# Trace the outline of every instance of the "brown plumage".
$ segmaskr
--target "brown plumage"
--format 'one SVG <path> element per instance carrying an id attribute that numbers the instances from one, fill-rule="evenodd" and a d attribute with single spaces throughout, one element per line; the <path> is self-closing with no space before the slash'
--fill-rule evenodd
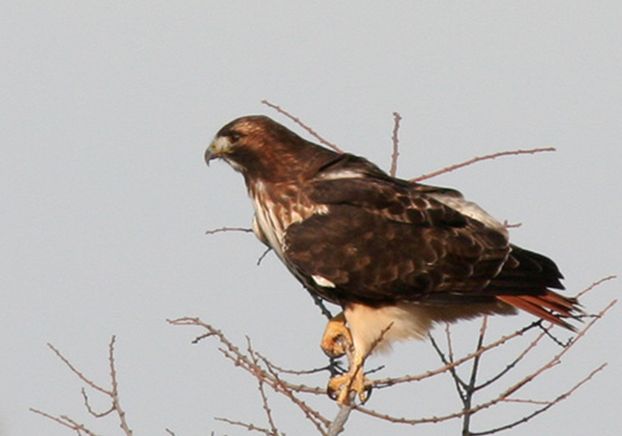
<path id="1" fill-rule="evenodd" d="M 221 157 L 243 175 L 255 209 L 253 227 L 258 238 L 273 249 L 287 267 L 312 294 L 342 306 L 355 348 L 360 348 L 365 355 L 386 324 L 393 323 L 380 348 L 393 340 L 424 336 L 434 322 L 455 320 L 485 314 L 511 314 L 518 308 L 558 325 L 572 329 L 566 319 L 577 313 L 577 300 L 559 295 L 551 289 L 563 289 L 560 272 L 554 262 L 544 256 L 512 245 L 505 227 L 472 202 L 467 202 L 458 191 L 414 183 L 390 176 L 366 159 L 346 153 L 337 153 L 306 140 L 265 116 L 247 116 L 232 121 L 220 130 L 206 154 L 206 161 Z"/>

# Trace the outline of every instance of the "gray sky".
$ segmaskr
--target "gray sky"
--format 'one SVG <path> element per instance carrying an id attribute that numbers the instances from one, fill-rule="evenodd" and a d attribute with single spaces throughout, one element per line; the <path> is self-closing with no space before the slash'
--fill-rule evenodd
<path id="1" fill-rule="evenodd" d="M 51 341 L 96 381 L 107 380 L 106 346 L 112 333 L 118 335 L 117 360 L 124 406 L 136 434 L 161 435 L 168 426 L 179 435 L 236 434 L 244 432 L 211 419 L 218 415 L 264 424 L 254 380 L 222 359 L 213 345 L 192 346 L 189 342 L 198 331 L 167 325 L 164 319 L 193 314 L 216 325 L 241 344 L 248 333 L 257 348 L 287 367 L 307 368 L 325 363 L 318 344 L 325 322 L 306 294 L 272 254 L 256 267 L 263 246 L 248 234 L 203 235 L 208 228 L 250 224 L 251 212 L 241 177 L 222 163 L 206 168 L 201 155 L 215 132 L 233 117 L 260 112 L 294 126 L 258 102 L 264 97 L 284 106 L 340 146 L 388 168 L 393 110 L 402 113 L 400 176 L 413 176 L 475 156 L 507 149 L 555 146 L 559 152 L 498 160 L 433 179 L 430 183 L 455 187 L 499 218 L 524 224 L 511 232 L 515 243 L 549 255 L 561 266 L 570 294 L 604 276 L 620 272 L 622 165 L 621 7 L 618 2 L 391 2 L 119 2 L 19 1 L 0 5 L 0 128 L 3 136 L 0 175 L 2 241 L 0 287 L 3 302 L 0 314 L 0 435 L 65 435 L 69 432 L 27 411 L 33 407 L 86 420 L 79 393 L 80 384 L 44 346 Z M 553 397 L 604 360 L 608 369 L 568 400 L 513 434 L 617 434 L 622 389 L 620 308 L 616 308 L 568 357 L 527 392 L 535 398 Z M 449 378 L 434 384 L 374 393 L 369 406 L 402 415 L 438 414 L 459 409 Z M 428 343 L 407 343 L 375 362 L 388 364 L 385 374 L 422 372 L 438 365 Z M 273 404 L 278 424 L 289 434 L 314 434 L 297 411 L 276 398 Z M 411 434 L 415 430 L 353 416 L 346 434 Z M 599 309 L 618 294 L 619 282 L 609 282 L 585 299 L 587 309 Z M 511 419 L 513 408 L 507 407 L 476 419 L 476 430 Z M 497 334 L 511 331 L 531 319 L 525 315 L 493 322 Z M 419 435 L 456 434 L 457 423 L 416 428 Z M 116 422 L 98 422 L 92 426 L 102 434 L 118 434 Z M 323 399 L 322 410 L 334 415 L 334 405 Z M 463 337 L 466 351 L 474 338 L 472 333 Z"/>

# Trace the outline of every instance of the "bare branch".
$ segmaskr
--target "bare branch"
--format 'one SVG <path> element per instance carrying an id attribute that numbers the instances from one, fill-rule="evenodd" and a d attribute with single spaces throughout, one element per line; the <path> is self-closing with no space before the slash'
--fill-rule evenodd
<path id="1" fill-rule="evenodd" d="M 79 435 L 85 434 L 89 436 L 96 436 L 96 434 L 88 429 L 82 424 L 78 423 L 72 419 L 64 415 L 57 417 L 49 414 L 40 410 L 33 408 L 28 408 L 32 412 L 38 414 L 46 418 L 56 422 L 61 425 L 75 431 Z"/>
<path id="2" fill-rule="evenodd" d="M 325 428 L 330 427 L 330 421 L 327 419 L 317 411 L 312 408 L 304 401 L 300 399 L 295 395 L 293 390 L 288 385 L 288 383 L 282 381 L 277 373 L 268 366 L 268 371 L 272 376 L 276 383 L 271 386 L 275 391 L 283 394 L 291 400 L 303 413 L 308 420 L 313 423 L 318 431 L 322 434 L 326 434 Z"/>
<path id="3" fill-rule="evenodd" d="M 463 418 L 463 424 L 462 431 L 463 435 L 470 435 L 470 425 L 472 414 L 468 412 L 471 408 L 473 397 L 476 391 L 476 384 L 480 360 L 482 356 L 481 354 L 473 359 L 472 367 L 469 382 L 465 389 L 465 399 L 463 402 L 464 409 L 467 411 Z M 483 317 L 477 344 L 476 351 L 482 348 L 484 338 L 488 324 L 488 315 L 483 316 Z"/>
<path id="4" fill-rule="evenodd" d="M 262 402 L 262 406 L 265 412 L 271 430 L 271 434 L 278 436 L 279 432 L 276 426 L 273 418 L 271 409 L 269 405 L 268 400 L 266 393 L 264 389 L 264 384 L 263 377 L 259 376 L 256 379 L 258 384 L 258 388 Z M 259 367 L 258 359 L 252 347 L 250 338 L 247 335 L 247 350 L 254 364 Z"/>
<path id="5" fill-rule="evenodd" d="M 103 412 L 96 412 L 91 406 L 88 397 L 84 388 L 82 388 L 81 391 L 82 396 L 85 407 L 90 414 L 96 418 L 101 418 L 106 416 L 114 411 L 114 405 L 111 405 L 109 409 L 108 409 Z"/>
<path id="6" fill-rule="evenodd" d="M 537 346 L 541 339 L 545 336 L 545 332 L 541 332 L 536 338 L 536 339 L 531 342 L 513 361 L 506 365 L 506 367 L 494 376 L 485 382 L 482 383 L 474 388 L 476 390 L 481 390 L 490 385 L 498 380 L 506 374 L 517 365 L 520 361 L 524 359 L 527 354 Z"/>
<path id="7" fill-rule="evenodd" d="M 90 414 L 96 418 L 101 418 L 111 414 L 114 411 L 118 417 L 120 426 L 126 436 L 132 436 L 133 433 L 128 424 L 126 418 L 126 414 L 120 403 L 120 398 L 118 388 L 117 372 L 115 367 L 114 348 L 116 337 L 113 335 L 109 344 L 108 360 L 110 370 L 111 388 L 107 389 L 95 383 L 74 366 L 62 353 L 51 344 L 46 344 L 65 365 L 82 381 L 93 389 L 103 394 L 109 398 L 111 402 L 110 408 L 103 412 L 96 412 L 91 406 L 86 391 L 82 387 L 81 392 L 85 407 Z M 64 426 L 70 426 L 80 434 L 81 431 L 89 434 L 83 425 L 77 423 L 67 416 L 59 416 L 55 421 L 61 420 L 65 422 Z M 50 418 L 52 416 L 35 409 L 30 409 L 34 412 Z"/>
<path id="8" fill-rule="evenodd" d="M 198 326 L 208 331 L 204 334 L 199 336 L 192 343 L 196 343 L 208 337 L 216 337 L 225 348 L 218 349 L 230 360 L 237 366 L 254 375 L 258 374 L 264 377 L 264 381 L 272 387 L 278 382 L 269 372 L 255 365 L 250 358 L 240 351 L 221 331 L 197 318 L 188 317 L 184 317 L 173 320 L 167 320 L 168 324 L 182 326 Z M 289 383 L 283 380 L 279 379 L 278 384 L 282 384 L 292 391 L 307 393 L 318 395 L 326 395 L 325 388 L 316 387 L 312 387 L 302 384 Z"/>
<path id="9" fill-rule="evenodd" d="M 419 182 L 443 174 L 455 171 L 456 170 L 482 161 L 494 159 L 504 156 L 529 154 L 533 154 L 543 152 L 551 152 L 557 150 L 553 147 L 543 147 L 545 148 L 522 149 L 499 152 L 487 155 L 476 157 L 460 163 L 451 165 L 435 171 L 421 175 L 409 180 L 412 182 Z"/>
<path id="10" fill-rule="evenodd" d="M 397 167 L 399 156 L 399 139 L 398 134 L 400 126 L 400 122 L 402 119 L 401 115 L 397 112 L 393 112 L 394 122 L 394 126 L 392 134 L 392 146 L 393 152 L 391 157 L 390 176 L 395 177 L 397 171 Z"/>
<path id="11" fill-rule="evenodd" d="M 230 419 L 222 417 L 216 417 L 215 420 L 227 423 L 234 426 L 238 426 L 244 428 L 249 431 L 252 431 L 264 434 L 268 436 L 275 436 L 270 430 L 265 428 L 259 427 L 253 424 L 246 423 L 239 421 L 230 420 Z"/>
<path id="12" fill-rule="evenodd" d="M 68 368 L 81 380 L 92 388 L 108 396 L 112 395 L 112 392 L 101 387 L 88 378 L 80 371 L 57 349 L 51 344 L 47 342 L 47 345 Z"/>
<path id="13" fill-rule="evenodd" d="M 612 280 L 617 278 L 617 276 L 615 275 L 609 275 L 594 282 L 586 288 L 577 294 L 576 298 L 578 299 L 579 298 L 601 284 L 607 281 Z"/>
<path id="14" fill-rule="evenodd" d="M 381 379 L 378 379 L 373 383 L 375 387 L 382 388 L 391 386 L 395 384 L 419 381 L 446 372 L 451 368 L 456 367 L 468 361 L 481 354 L 498 347 L 513 339 L 521 336 L 528 331 L 538 326 L 542 322 L 538 320 L 521 329 L 518 330 L 508 335 L 503 336 L 496 340 L 484 346 L 480 349 L 454 361 L 434 370 L 427 371 L 423 374 L 411 375 Z"/>
<path id="15" fill-rule="evenodd" d="M 522 223 L 510 223 L 506 220 L 504 220 L 503 224 L 505 228 L 518 228 L 522 226 Z"/>
<path id="16" fill-rule="evenodd" d="M 596 374 L 604 369 L 608 363 L 604 363 L 592 371 L 571 388 L 553 400 L 549 401 L 519 400 L 505 399 L 506 402 L 520 402 L 534 404 L 544 404 L 544 407 L 540 408 L 526 416 L 509 424 L 497 427 L 490 430 L 479 432 L 471 432 L 470 436 L 482 436 L 496 433 L 507 430 L 527 422 L 569 397 L 584 384 L 591 380 Z"/>
<path id="17" fill-rule="evenodd" d="M 285 116 L 297 124 L 305 130 L 322 144 L 334 150 L 339 153 L 343 153 L 343 150 L 341 149 L 335 144 L 325 139 L 321 136 L 313 129 L 308 125 L 302 121 L 297 117 L 293 115 L 281 107 L 268 101 L 264 99 L 261 103 L 275 110 L 281 114 Z"/>
<path id="18" fill-rule="evenodd" d="M 257 261 L 257 266 L 260 266 L 261 264 L 261 263 L 267 254 L 272 251 L 272 248 L 267 248 L 260 256 Z"/>
<path id="19" fill-rule="evenodd" d="M 594 318 L 579 331 L 571 345 L 563 349 L 547 362 L 531 373 L 499 394 L 496 398 L 484 402 L 469 409 L 440 416 L 417 418 L 396 417 L 360 406 L 353 406 L 357 411 L 389 422 L 413 425 L 428 423 L 437 423 L 461 417 L 467 413 L 474 414 L 505 400 L 546 371 L 554 367 L 561 361 L 561 357 L 574 347 L 579 342 L 598 320 L 602 318 L 618 301 L 614 300 L 598 313 L 597 317 Z M 481 350 L 486 348 L 484 345 Z"/>
<path id="20" fill-rule="evenodd" d="M 112 388 L 111 397 L 114 410 L 116 411 L 120 421 L 120 426 L 121 428 L 127 436 L 131 436 L 133 432 L 129 427 L 126 418 L 126 414 L 120 403 L 120 398 L 118 390 L 118 385 L 117 374 L 115 366 L 114 351 L 114 347 L 116 338 L 113 334 L 109 347 L 109 365 Z"/>
<path id="21" fill-rule="evenodd" d="M 256 355 L 267 364 L 280 373 L 284 374 L 299 375 L 307 375 L 319 373 L 325 371 L 330 372 L 330 365 L 326 365 L 324 366 L 306 370 L 298 370 L 288 369 L 277 365 L 270 361 L 267 357 L 263 355 L 260 352 L 256 351 L 255 352 Z"/>
<path id="22" fill-rule="evenodd" d="M 341 405 L 338 413 L 331 423 L 328 429 L 327 436 L 337 436 L 345 430 L 345 425 L 353 409 L 352 406 L 347 406 Z"/>
<path id="23" fill-rule="evenodd" d="M 459 376 L 454 365 L 453 357 L 450 351 L 450 357 L 448 358 L 444 353 L 431 334 L 430 333 L 429 338 L 431 343 L 434 349 L 444 365 L 445 365 L 446 370 L 443 372 L 448 371 L 451 376 L 455 386 L 457 392 L 460 398 L 464 402 L 466 399 L 466 395 L 464 391 L 465 383 Z"/>
<path id="24" fill-rule="evenodd" d="M 254 231 L 250 228 L 236 227 L 229 227 L 225 226 L 220 228 L 212 229 L 206 231 L 205 234 L 208 235 L 214 234 L 222 232 L 250 232 Z"/>

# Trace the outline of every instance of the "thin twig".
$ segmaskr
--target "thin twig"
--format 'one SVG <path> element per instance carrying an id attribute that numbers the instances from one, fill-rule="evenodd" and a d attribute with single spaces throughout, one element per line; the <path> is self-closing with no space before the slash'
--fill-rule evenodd
<path id="1" fill-rule="evenodd" d="M 257 261 L 257 266 L 260 266 L 261 264 L 261 263 L 267 254 L 272 251 L 272 248 L 270 247 L 268 247 L 260 256 Z"/>
<path id="2" fill-rule="evenodd" d="M 115 366 L 114 349 L 116 338 L 113 334 L 109 347 L 109 364 L 112 388 L 111 395 L 114 410 L 116 411 L 120 421 L 120 426 L 121 428 L 127 436 L 131 436 L 133 433 L 128 424 L 126 418 L 126 414 L 120 403 L 120 398 L 118 390 L 118 385 L 117 374 Z"/>
<path id="3" fill-rule="evenodd" d="M 525 349 L 521 351 L 518 356 L 503 369 L 494 376 L 488 380 L 480 384 L 473 389 L 477 390 L 481 390 L 492 384 L 498 380 L 506 374 L 518 364 L 522 360 L 523 360 L 528 353 L 535 348 L 540 341 L 545 335 L 545 333 L 541 332 Z"/>
<path id="4" fill-rule="evenodd" d="M 522 226 L 522 223 L 510 223 L 506 220 L 504 220 L 503 224 L 505 228 L 509 228 L 507 229 L 514 228 L 518 228 Z"/>
<path id="5" fill-rule="evenodd" d="M 114 348 L 116 337 L 113 335 L 109 344 L 108 361 L 110 370 L 111 388 L 107 389 L 95 383 L 74 366 L 62 353 L 51 344 L 47 344 L 48 346 L 65 365 L 82 381 L 93 389 L 107 396 L 111 402 L 110 408 L 103 412 L 96 412 L 91 406 L 88 397 L 84 388 L 81 389 L 84 405 L 88 412 L 95 418 L 101 418 L 110 414 L 114 411 L 119 419 L 119 424 L 123 432 L 127 436 L 132 436 L 133 432 L 130 428 L 126 419 L 126 414 L 120 403 L 120 398 L 118 388 L 117 372 L 115 367 Z M 60 419 L 73 424 L 70 418 L 61 415 Z M 87 431 L 84 429 L 80 428 L 75 431 Z"/>
<path id="6" fill-rule="evenodd" d="M 82 435 L 82 432 L 89 436 L 96 436 L 96 434 L 88 429 L 83 425 L 64 415 L 62 415 L 59 417 L 54 416 L 40 410 L 33 408 L 29 408 L 30 411 L 36 414 L 38 414 L 57 423 L 75 431 L 78 435 Z"/>
<path id="7" fill-rule="evenodd" d="M 188 325 L 200 327 L 208 331 L 204 334 L 199 336 L 192 343 L 196 343 L 200 340 L 209 337 L 216 337 L 225 348 L 219 348 L 222 354 L 237 366 L 242 368 L 253 375 L 259 374 L 272 386 L 278 382 L 269 372 L 265 371 L 253 364 L 250 358 L 244 354 L 224 335 L 222 331 L 203 321 L 198 318 L 188 317 L 184 317 L 173 320 L 166 320 L 169 324 L 181 326 Z M 318 395 L 325 395 L 326 392 L 324 388 L 307 386 L 303 384 L 298 384 L 287 382 L 279 378 L 278 383 L 283 385 L 293 391 L 313 394 Z"/>
<path id="8" fill-rule="evenodd" d="M 256 379 L 258 384 L 258 388 L 262 402 L 262 406 L 266 415 L 266 417 L 270 426 L 271 432 L 274 436 L 278 436 L 279 432 L 274 421 L 272 413 L 264 387 L 263 377 L 259 376 Z M 255 352 L 252 347 L 250 338 L 247 335 L 247 350 L 254 364 L 259 367 L 258 359 Z"/>
<path id="9" fill-rule="evenodd" d="M 102 412 L 96 412 L 92 407 L 90 404 L 86 391 L 83 387 L 82 387 L 81 392 L 83 398 L 83 402 L 87 410 L 92 416 L 96 418 L 100 418 L 104 417 L 108 415 L 114 411 L 114 404 L 111 404 L 110 408 Z"/>
<path id="10" fill-rule="evenodd" d="M 291 400 L 303 413 L 309 421 L 313 423 L 318 431 L 322 434 L 326 434 L 325 429 L 329 427 L 330 421 L 314 409 L 309 406 L 306 402 L 297 397 L 287 384 L 281 380 L 278 374 L 269 367 L 267 369 L 277 383 L 271 386 L 275 391 L 283 394 Z"/>
<path id="11" fill-rule="evenodd" d="M 586 288 L 577 294 L 576 298 L 578 299 L 579 298 L 590 291 L 604 282 L 618 278 L 617 277 L 617 275 L 610 275 L 605 277 L 604 277 L 594 282 Z"/>
<path id="12" fill-rule="evenodd" d="M 259 352 L 255 350 L 255 354 L 272 367 L 272 368 L 280 373 L 286 374 L 297 375 L 307 375 L 319 373 L 325 371 L 330 371 L 330 365 L 327 365 L 307 370 L 298 370 L 288 369 L 277 365 L 272 362 L 265 356 Z"/>
<path id="13" fill-rule="evenodd" d="M 259 427 L 253 424 L 245 423 L 244 422 L 231 420 L 227 418 L 221 417 L 215 417 L 214 419 L 234 426 L 238 426 L 244 428 L 248 431 L 252 431 L 262 433 L 268 436 L 273 436 L 273 434 L 270 430 L 265 428 Z"/>
<path id="14" fill-rule="evenodd" d="M 401 115 L 397 112 L 393 112 L 394 124 L 392 135 L 392 150 L 393 150 L 391 158 L 390 174 L 393 178 L 396 176 L 398 160 L 399 158 L 399 139 L 398 134 L 400 126 L 400 122 L 402 119 Z"/>
<path id="15" fill-rule="evenodd" d="M 418 182 L 465 167 L 482 161 L 494 159 L 504 156 L 529 154 L 533 154 L 543 152 L 551 152 L 557 150 L 553 147 L 545 147 L 543 148 L 523 149 L 504 151 L 476 157 L 460 163 L 451 165 L 435 171 L 421 175 L 410 180 L 412 182 Z"/>
<path id="16" fill-rule="evenodd" d="M 469 411 L 471 408 L 473 397 L 476 391 L 476 384 L 480 361 L 483 355 L 479 354 L 473 360 L 470 378 L 468 384 L 465 388 L 465 400 L 463 404 L 465 410 Z M 482 346 L 488 323 L 488 316 L 483 316 L 483 317 L 477 344 L 476 351 L 478 351 Z M 470 426 L 472 413 L 467 412 L 463 417 L 463 421 L 462 432 L 463 436 L 470 436 Z"/>
<path id="17" fill-rule="evenodd" d="M 268 101 L 269 100 L 263 99 L 261 103 L 275 110 L 281 114 L 285 116 L 297 124 L 305 130 L 322 144 L 333 149 L 334 150 L 339 153 L 343 153 L 343 150 L 333 143 L 325 139 L 321 136 L 313 129 L 308 125 L 302 121 L 297 117 L 293 115 L 281 107 Z"/>
<path id="18" fill-rule="evenodd" d="M 205 234 L 208 235 L 214 234 L 222 232 L 250 232 L 254 231 L 250 228 L 238 227 L 231 227 L 225 226 L 220 228 L 212 229 L 206 231 Z"/>
<path id="19" fill-rule="evenodd" d="M 464 402 L 466 399 L 466 395 L 463 389 L 465 384 L 462 380 L 457 373 L 455 363 L 451 358 L 447 358 L 442 350 L 435 340 L 431 333 L 429 336 L 430 342 L 439 357 L 444 365 L 446 369 L 450 374 L 454 383 L 457 392 L 460 398 Z"/>
<path id="20" fill-rule="evenodd" d="M 415 375 L 407 375 L 399 377 L 394 377 L 382 379 L 378 379 L 373 382 L 374 386 L 380 388 L 388 387 L 397 384 L 424 380 L 430 377 L 441 374 L 447 371 L 451 368 L 459 366 L 472 359 L 478 355 L 493 349 L 505 343 L 523 335 L 523 334 L 539 325 L 541 321 L 538 320 L 508 335 L 503 336 L 496 340 L 484 346 L 480 350 L 470 353 L 465 356 L 434 370 L 429 370 L 424 373 Z"/>
<path id="21" fill-rule="evenodd" d="M 88 378 L 71 363 L 62 353 L 51 344 L 47 342 L 47 345 L 68 368 L 81 380 L 93 389 L 98 391 L 108 396 L 112 396 L 112 391 L 103 388 L 98 385 Z"/>
<path id="22" fill-rule="evenodd" d="M 308 291 L 309 294 L 314 301 L 315 305 L 319 308 L 323 316 L 324 315 L 328 320 L 332 320 L 333 316 L 330 310 L 326 307 L 325 302 L 322 298 L 315 294 Z"/>
<path id="23" fill-rule="evenodd" d="M 527 422 L 542 413 L 564 400 L 568 398 L 583 385 L 592 379 L 596 374 L 604 369 L 607 365 L 607 363 L 603 363 L 583 378 L 571 388 L 560 395 L 551 401 L 543 402 L 526 401 L 507 399 L 503 401 L 513 402 L 528 402 L 534 404 L 545 404 L 543 407 L 520 419 L 508 424 L 491 429 L 486 431 L 471 433 L 470 436 L 482 436 L 496 433 L 507 430 Z"/>

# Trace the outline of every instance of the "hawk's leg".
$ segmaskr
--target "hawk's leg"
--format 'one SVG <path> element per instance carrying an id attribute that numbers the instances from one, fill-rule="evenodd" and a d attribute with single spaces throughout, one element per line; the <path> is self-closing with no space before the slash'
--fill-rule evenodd
<path id="1" fill-rule="evenodd" d="M 342 356 L 351 349 L 353 345 L 352 338 L 350 331 L 346 325 L 345 313 L 341 312 L 330 320 L 327 325 L 324 332 L 321 343 L 322 350 L 330 357 L 337 358 Z"/>
<path id="2" fill-rule="evenodd" d="M 345 405 L 350 404 L 351 398 L 351 392 L 355 392 L 362 404 L 368 399 L 371 388 L 369 380 L 364 377 L 364 371 L 363 366 L 366 355 L 359 352 L 354 348 L 351 332 L 346 324 L 345 314 L 341 312 L 330 320 L 327 325 L 321 343 L 321 347 L 326 354 L 330 357 L 336 358 L 347 354 L 350 362 L 350 367 L 347 373 L 331 378 L 328 384 L 327 390 L 330 397 L 337 400 L 338 403 Z"/>
<path id="3" fill-rule="evenodd" d="M 327 389 L 328 395 L 342 405 L 350 405 L 351 401 L 351 392 L 354 392 L 362 404 L 367 401 L 371 392 L 371 383 L 364 375 L 364 370 L 363 365 L 366 356 L 354 350 L 353 357 L 350 362 L 350 367 L 347 373 L 333 377 L 329 381 Z"/>

